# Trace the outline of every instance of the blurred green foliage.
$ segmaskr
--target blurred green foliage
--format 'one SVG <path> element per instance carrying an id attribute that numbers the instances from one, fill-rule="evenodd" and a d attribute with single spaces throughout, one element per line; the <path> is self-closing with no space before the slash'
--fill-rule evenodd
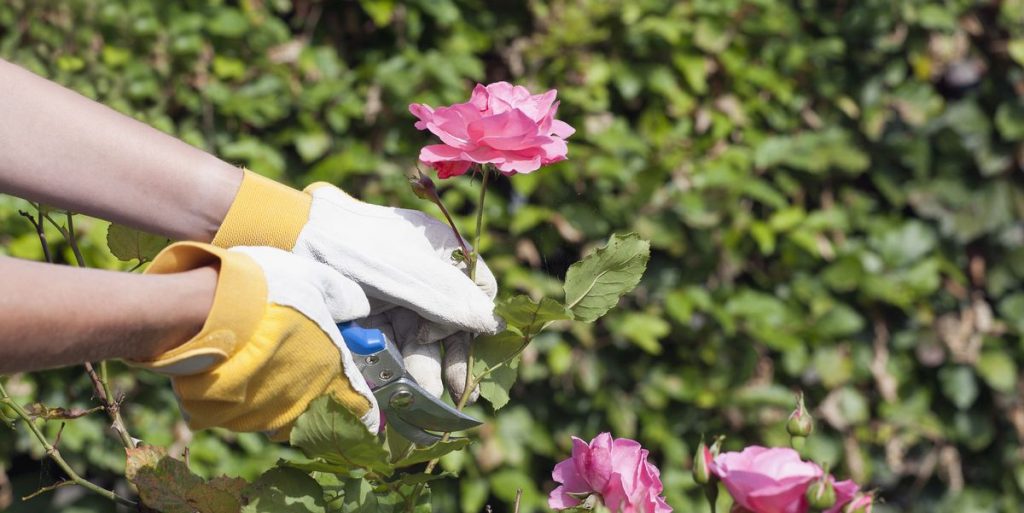
<path id="1" fill-rule="evenodd" d="M 429 135 L 415 131 L 406 107 L 411 101 L 439 105 L 465 100 L 474 81 L 511 80 L 537 91 L 558 88 L 562 117 L 580 130 L 570 140 L 570 160 L 529 175 L 500 180 L 487 206 L 492 235 L 483 239 L 483 254 L 507 290 L 557 297 L 568 265 L 613 231 L 636 231 L 653 243 L 648 272 L 635 293 L 593 328 L 580 324 L 545 333 L 526 351 L 509 406 L 495 413 L 478 406 L 471 413 L 491 419 L 467 454 L 446 456 L 442 465 L 462 477 L 434 484 L 435 511 L 507 511 L 517 488 L 524 489 L 523 511 L 542 510 L 552 465 L 568 453 L 571 434 L 587 438 L 603 430 L 642 441 L 661 468 L 669 501 L 680 511 L 708 511 L 687 469 L 700 434 L 728 434 L 727 449 L 750 443 L 785 445 L 784 421 L 800 388 L 821 424 L 807 446 L 813 457 L 879 491 L 886 501 L 877 511 L 1014 512 L 1024 503 L 1024 402 L 1020 395 L 1024 324 L 1024 183 L 1024 3 L 1020 0 L 690 0 L 414 1 L 202 0 L 7 0 L 0 5 L 0 55 L 228 160 L 301 187 L 318 179 L 335 183 L 368 201 L 434 210 L 409 192 L 405 177 Z M 154 445 L 190 445 L 193 470 L 253 477 L 287 451 L 255 435 L 185 432 L 165 379 L 120 368 L 114 386 L 127 394 L 127 420 L 132 433 Z M 67 423 L 60 446 L 76 467 L 104 486 L 114 487 L 125 460 L 100 413 Z M 68 369 L 11 378 L 8 391 L 53 406 L 90 406 L 91 389 L 83 371 Z M 0 432 L 2 457 L 18 498 L 60 476 L 26 433 Z M 32 227 L 16 213 L 26 203 L 0 196 L 0 252 L 24 258 L 42 258 Z M 14 505 L 10 510 L 110 511 L 103 501 L 64 487 L 56 493 Z M 82 219 L 83 250 L 91 266 L 125 268 L 105 248 L 106 223 Z M 467 228 L 473 184 L 466 177 L 445 182 L 444 198 Z M 71 260 L 56 231 L 50 238 L 57 254 Z"/>

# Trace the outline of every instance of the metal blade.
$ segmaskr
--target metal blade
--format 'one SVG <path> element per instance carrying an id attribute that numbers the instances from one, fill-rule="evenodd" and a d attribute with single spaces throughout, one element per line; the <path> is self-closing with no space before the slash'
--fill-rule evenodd
<path id="1" fill-rule="evenodd" d="M 422 446 L 429 446 L 434 444 L 441 440 L 441 436 L 439 436 L 407 423 L 397 416 L 387 417 L 388 424 L 404 437 L 415 444 Z"/>
<path id="2" fill-rule="evenodd" d="M 482 422 L 461 412 L 429 393 L 413 380 L 407 377 L 401 378 L 373 391 L 390 422 L 396 419 L 424 430 L 442 432 L 468 429 L 482 424 Z"/>

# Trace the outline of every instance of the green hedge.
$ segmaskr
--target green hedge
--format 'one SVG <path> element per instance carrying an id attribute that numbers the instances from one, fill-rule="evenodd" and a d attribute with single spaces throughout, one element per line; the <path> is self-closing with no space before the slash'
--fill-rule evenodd
<path id="1" fill-rule="evenodd" d="M 568 264 L 612 232 L 637 231 L 654 246 L 649 271 L 637 291 L 594 329 L 575 328 L 546 335 L 527 352 L 511 405 L 497 412 L 466 457 L 448 457 L 443 464 L 462 475 L 435 487 L 436 511 L 505 511 L 518 486 L 524 489 L 524 511 L 542 510 L 552 464 L 569 452 L 569 435 L 591 436 L 602 430 L 641 440 L 661 466 L 669 500 L 679 511 L 707 511 L 686 468 L 700 434 L 730 434 L 726 446 L 787 443 L 782 424 L 798 388 L 806 392 L 821 426 L 808 447 L 814 457 L 875 488 L 887 502 L 876 511 L 1013 512 L 1024 502 L 1024 402 L 1020 399 L 1024 319 L 1024 168 L 1024 1 L 568 0 L 513 2 L 470 0 L 255 1 L 6 0 L 0 7 L 0 55 L 224 158 L 298 186 L 325 179 L 371 201 L 433 210 L 410 193 L 404 178 L 429 135 L 413 129 L 408 103 L 445 104 L 466 99 L 473 83 L 505 79 L 537 89 L 558 88 L 562 118 L 580 129 L 570 141 L 570 160 L 532 174 L 501 181 L 487 209 L 494 236 L 484 239 L 483 253 L 507 290 L 556 295 Z M 120 369 L 115 385 L 128 393 L 128 422 L 135 435 L 157 445 L 184 444 L 173 399 L 163 378 Z M 207 432 L 191 441 L 192 466 L 202 472 L 254 476 L 285 451 L 255 436 Z M 117 442 L 104 435 L 105 419 L 96 415 L 68 423 L 61 444 L 76 466 L 111 487 L 124 464 Z M 90 405 L 90 386 L 79 368 L 14 377 L 8 386 L 24 398 L 62 407 Z M 60 477 L 24 432 L 3 431 L 0 446 L 17 498 Z M 17 200 L 0 196 L 0 253 L 39 260 L 42 253 Z M 15 504 L 11 511 L 73 503 L 66 511 L 109 511 L 109 503 L 64 493 Z M 84 222 L 86 258 L 97 267 L 123 267 L 104 249 L 105 222 Z M 444 183 L 446 202 L 466 217 L 474 185 L 465 177 Z"/>

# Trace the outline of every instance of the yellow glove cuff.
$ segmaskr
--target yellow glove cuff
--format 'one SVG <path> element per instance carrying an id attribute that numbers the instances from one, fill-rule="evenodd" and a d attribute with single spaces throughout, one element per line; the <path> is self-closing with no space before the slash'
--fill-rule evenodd
<path id="1" fill-rule="evenodd" d="M 201 331 L 189 341 L 165 353 L 152 362 L 135 362 L 144 367 L 170 375 L 190 374 L 211 368 L 223 362 L 236 352 L 239 346 L 252 337 L 266 307 L 267 301 L 267 291 L 262 269 L 246 255 L 232 252 L 210 245 L 192 242 L 178 242 L 164 249 L 145 272 L 149 274 L 165 274 L 182 272 L 210 265 L 219 265 L 218 280 L 212 307 Z"/>
<path id="2" fill-rule="evenodd" d="M 312 199 L 309 195 L 244 169 L 244 176 L 238 192 L 212 242 L 216 246 L 224 247 L 241 246 L 271 246 L 286 250 L 292 250 L 302 229 L 308 220 Z"/>
<path id="3" fill-rule="evenodd" d="M 200 243 L 184 242 L 171 245 L 159 254 L 146 272 L 159 274 L 181 272 L 200 267 L 219 264 L 218 282 L 211 311 L 201 331 L 192 339 L 149 362 L 133 363 L 172 376 L 174 388 L 191 428 L 225 427 L 234 431 L 265 431 L 275 440 L 287 440 L 291 426 L 312 400 L 325 393 L 331 394 L 360 418 L 369 411 L 371 404 L 352 387 L 344 373 L 338 349 L 317 324 L 293 308 L 269 303 L 264 269 L 247 255 Z"/>

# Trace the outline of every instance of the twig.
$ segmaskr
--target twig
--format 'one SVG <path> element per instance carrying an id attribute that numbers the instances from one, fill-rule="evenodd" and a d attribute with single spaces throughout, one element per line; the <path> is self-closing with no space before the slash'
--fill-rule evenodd
<path id="1" fill-rule="evenodd" d="M 415 194 L 422 199 L 427 199 L 436 205 L 441 211 L 453 232 L 462 251 L 464 257 L 467 261 L 467 266 L 470 262 L 471 254 L 455 222 L 440 197 L 438 193 L 435 185 L 430 177 L 424 174 L 417 164 L 416 169 L 417 173 L 415 178 L 410 178 L 410 183 Z"/>
<path id="2" fill-rule="evenodd" d="M 72 482 L 117 503 L 132 507 L 136 506 L 135 502 L 121 496 L 110 490 L 105 489 L 79 476 L 64 459 L 55 445 L 50 443 L 46 437 L 31 419 L 27 412 L 15 401 L 8 395 L 4 387 L 0 383 L 0 402 L 11 409 L 24 423 L 44 448 L 46 453 L 64 472 Z M 25 498 L 30 498 L 47 491 L 67 485 L 58 483 L 41 489 Z"/>
<path id="3" fill-rule="evenodd" d="M 51 254 L 46 237 L 42 218 L 43 216 L 41 209 L 37 208 L 38 213 L 39 212 L 39 221 L 26 211 L 19 210 L 19 214 L 29 220 L 35 229 L 43 251 L 45 261 L 50 263 L 54 262 Z"/>
<path id="4" fill-rule="evenodd" d="M 57 448 L 59 445 L 63 431 L 66 425 L 66 422 L 61 422 L 60 426 L 54 440 L 51 445 L 53 446 L 53 451 L 57 451 Z"/>
<path id="5" fill-rule="evenodd" d="M 486 369 L 478 376 L 472 376 L 473 357 L 472 348 L 471 346 L 467 364 L 467 379 L 465 389 L 456 406 L 457 411 L 462 411 L 465 407 L 473 391 L 480 382 L 491 373 L 515 358 L 515 355 L 508 359 Z M 429 461 L 424 470 L 424 474 L 430 474 L 436 467 L 441 458 L 436 458 Z M 417 499 L 426 483 L 420 483 L 411 495 Z M 524 342 L 522 348 L 525 348 L 530 342 L 535 334 L 524 336 Z M 441 442 L 449 441 L 451 433 L 447 432 L 442 435 Z M 543 330 L 553 322 L 548 322 L 537 331 L 537 333 Z"/>
<path id="6" fill-rule="evenodd" d="M 514 508 L 513 513 L 519 513 L 520 509 L 520 504 L 522 497 L 523 492 L 521 488 L 518 488 L 516 494 L 514 502 Z"/>
<path id="7" fill-rule="evenodd" d="M 73 214 L 70 212 L 66 212 L 67 227 L 68 235 L 67 239 L 72 249 L 79 267 L 86 267 L 85 261 L 78 244 L 73 221 Z"/>
<path id="8" fill-rule="evenodd" d="M 105 410 L 103 406 L 98 406 L 88 409 L 82 409 L 78 408 L 66 409 L 61 407 L 53 408 L 48 407 L 40 403 L 35 403 L 28 406 L 26 410 L 32 418 L 41 418 L 45 420 L 63 419 L 68 420 L 72 420 Z"/>
<path id="9" fill-rule="evenodd" d="M 98 376 L 94 368 L 90 362 L 86 362 L 84 365 L 92 383 L 96 396 L 100 400 L 112 421 L 111 428 L 119 437 L 125 448 L 135 448 L 136 446 L 134 441 L 126 429 L 123 419 L 120 413 L 120 404 L 112 397 L 109 386 L 106 380 Z M 101 368 L 105 376 L 105 362 L 100 362 Z"/>
<path id="10" fill-rule="evenodd" d="M 480 254 L 480 242 L 483 225 L 484 209 L 484 203 L 488 180 L 490 173 L 486 166 L 481 166 L 482 177 L 481 186 L 477 207 L 476 230 L 474 236 L 475 238 L 472 256 L 469 263 L 470 267 L 470 277 L 475 283 L 476 277 L 477 264 Z"/>
<path id="11" fill-rule="evenodd" d="M 46 492 L 51 491 L 64 486 L 75 485 L 75 482 L 70 480 L 62 480 L 50 485 L 42 487 L 28 495 L 22 497 L 22 501 L 27 501 Z"/>
<path id="12" fill-rule="evenodd" d="M 114 398 L 108 383 L 107 376 L 106 362 L 100 362 L 102 377 L 98 376 L 91 362 L 86 362 L 85 367 L 97 396 L 100 400 L 112 422 L 111 428 L 117 433 L 125 448 L 134 448 L 135 444 L 128 432 L 120 412 L 120 404 Z M 86 263 L 78 244 L 73 218 L 74 214 L 69 212 L 65 212 L 66 220 L 66 226 L 61 226 L 46 213 L 44 218 L 58 229 L 62 235 L 68 242 L 75 256 L 76 262 L 79 267 L 86 267 Z M 40 209 L 40 216 L 44 215 Z"/>

